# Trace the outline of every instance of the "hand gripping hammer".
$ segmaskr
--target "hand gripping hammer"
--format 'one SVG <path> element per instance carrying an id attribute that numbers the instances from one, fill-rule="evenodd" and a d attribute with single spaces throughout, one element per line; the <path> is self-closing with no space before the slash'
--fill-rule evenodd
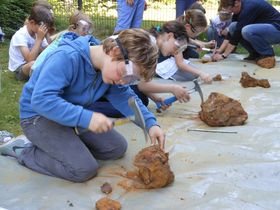
<path id="1" fill-rule="evenodd" d="M 187 92 L 190 94 L 197 91 L 198 92 L 201 99 L 201 103 L 203 103 L 204 102 L 203 95 L 202 91 L 197 79 L 196 79 L 194 80 L 193 81 L 195 86 L 193 86 L 195 87 L 191 89 Z M 159 112 L 163 104 L 168 105 L 170 105 L 176 101 L 177 101 L 177 100 L 176 96 L 172 96 L 172 97 L 165 99 L 163 103 L 159 102 L 156 103 L 157 109 Z"/>
<path id="2" fill-rule="evenodd" d="M 134 113 L 135 114 L 126 118 L 114 119 L 113 121 L 113 125 L 116 126 L 122 125 L 131 121 L 132 122 L 138 126 L 143 130 L 146 142 L 148 141 L 148 134 L 146 130 L 146 126 L 144 118 L 139 106 L 135 98 L 134 97 L 130 97 L 132 98 L 129 98 L 128 103 L 131 109 L 132 109 Z M 78 128 L 80 127 L 75 127 L 74 129 L 76 134 L 79 135 L 89 131 L 88 129 Z"/>

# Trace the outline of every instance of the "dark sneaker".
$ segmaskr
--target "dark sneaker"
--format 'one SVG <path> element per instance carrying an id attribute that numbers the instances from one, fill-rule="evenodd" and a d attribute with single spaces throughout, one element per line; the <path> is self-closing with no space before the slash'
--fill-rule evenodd
<path id="1" fill-rule="evenodd" d="M 273 56 L 262 56 L 258 58 L 256 62 L 257 62 L 257 65 L 263 68 L 265 68 L 269 69 L 274 67 L 275 65 L 275 57 Z"/>
<path id="2" fill-rule="evenodd" d="M 32 143 L 29 141 L 25 139 L 18 138 L 14 138 L 1 145 L 0 146 L 0 154 L 4 156 L 9 156 L 13 157 L 18 158 L 23 150 L 24 149 L 32 146 Z"/>
<path id="3" fill-rule="evenodd" d="M 256 60 L 259 56 L 255 54 L 248 54 L 250 55 L 244 58 L 243 59 L 243 60 L 252 61 Z"/>

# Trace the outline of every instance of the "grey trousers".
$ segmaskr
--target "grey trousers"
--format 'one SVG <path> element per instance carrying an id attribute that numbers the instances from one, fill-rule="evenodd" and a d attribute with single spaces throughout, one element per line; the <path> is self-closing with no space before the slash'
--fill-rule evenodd
<path id="1" fill-rule="evenodd" d="M 100 134 L 96 134 L 91 132 L 87 132 L 78 137 L 74 131 L 73 128 L 65 126 L 49 120 L 41 116 L 37 116 L 27 119 L 21 120 L 21 126 L 26 137 L 33 143 L 33 147 L 24 149 L 18 159 L 19 163 L 31 169 L 40 173 L 69 180 L 75 182 L 83 182 L 97 175 L 98 165 L 97 159 L 101 160 L 116 159 L 123 156 L 127 148 L 127 143 L 124 137 L 114 129 L 108 132 Z"/>

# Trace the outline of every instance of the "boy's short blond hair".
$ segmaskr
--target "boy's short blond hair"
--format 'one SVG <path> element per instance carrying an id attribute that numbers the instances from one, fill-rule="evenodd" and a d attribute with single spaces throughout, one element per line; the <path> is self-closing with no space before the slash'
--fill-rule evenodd
<path id="1" fill-rule="evenodd" d="M 157 63 L 158 55 L 158 48 L 156 44 L 151 41 L 150 34 L 146 31 L 142 29 L 128 29 L 122 31 L 118 34 L 118 38 L 122 45 L 128 53 L 128 58 L 135 64 L 140 68 L 140 76 L 144 78 L 147 81 L 151 80 L 155 73 Z M 116 41 L 112 38 L 109 37 L 103 41 L 103 49 L 107 55 L 117 44 Z M 113 60 L 124 60 L 123 56 L 120 52 L 120 54 L 113 58 Z"/>

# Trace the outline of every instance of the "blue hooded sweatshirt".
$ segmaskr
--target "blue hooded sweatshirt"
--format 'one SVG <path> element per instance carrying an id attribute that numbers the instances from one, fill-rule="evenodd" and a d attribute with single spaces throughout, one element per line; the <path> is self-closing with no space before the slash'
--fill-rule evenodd
<path id="1" fill-rule="evenodd" d="M 135 97 L 144 117 L 147 130 L 152 126 L 157 124 L 154 116 L 131 89 L 128 85 L 117 85 L 105 84 L 102 79 L 101 71 L 96 71 L 91 62 L 90 57 L 90 45 L 98 45 L 98 40 L 91 36 L 84 37 L 78 37 L 72 40 L 68 39 L 62 40 L 58 48 L 48 54 L 42 64 L 38 66 L 27 83 L 23 88 L 20 100 L 20 118 L 23 119 L 39 115 L 43 116 L 48 119 L 56 122 L 65 126 L 74 127 L 88 128 L 92 115 L 94 112 L 86 108 L 101 97 L 105 97 L 111 104 L 125 116 L 130 116 L 134 114 L 128 104 L 128 100 L 131 96 Z"/>

